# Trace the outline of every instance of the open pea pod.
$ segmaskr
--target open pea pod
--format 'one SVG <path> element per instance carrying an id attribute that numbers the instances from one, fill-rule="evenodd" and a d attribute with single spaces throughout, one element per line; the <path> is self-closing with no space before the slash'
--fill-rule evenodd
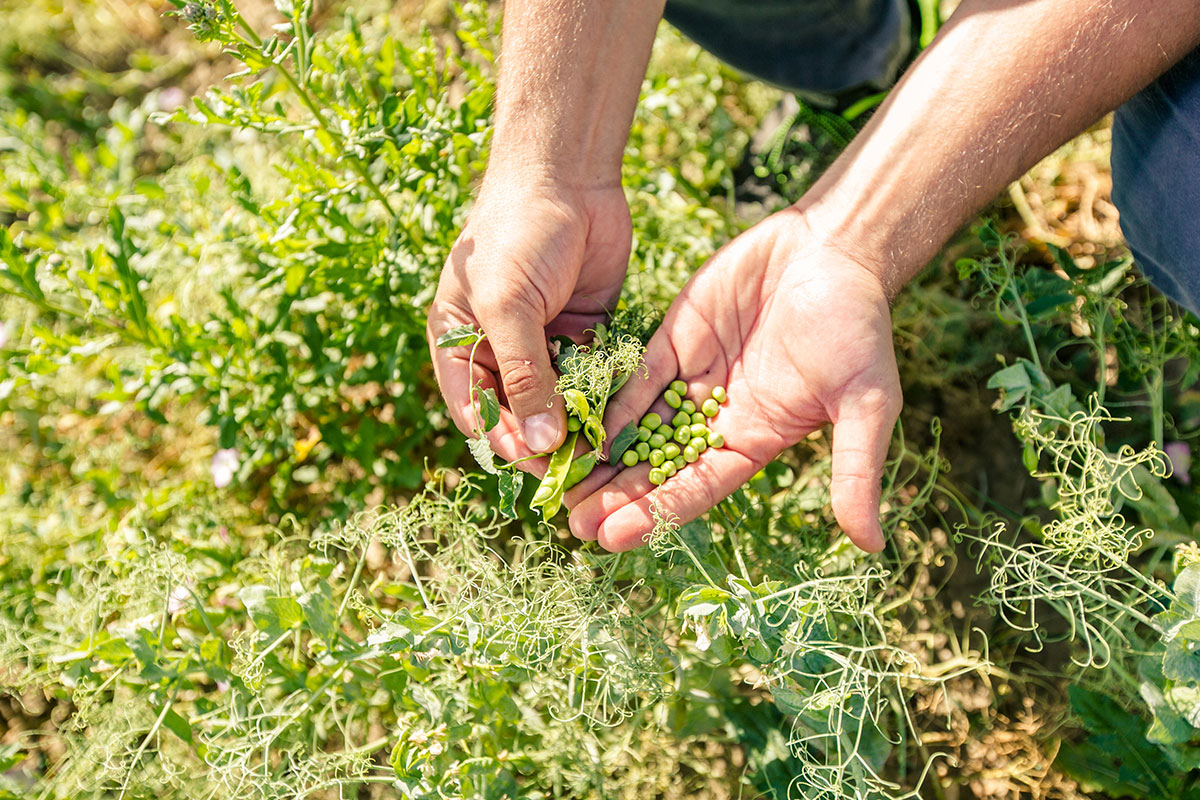
<path id="1" fill-rule="evenodd" d="M 564 484 L 564 491 L 572 488 L 583 480 L 589 475 L 596 465 L 598 456 L 597 451 L 593 450 L 581 455 L 573 460 L 567 474 Z"/>
<path id="2" fill-rule="evenodd" d="M 568 389 L 563 394 L 564 400 L 568 410 L 572 413 L 582 422 L 588 419 L 590 415 L 590 408 L 585 395 L 581 392 L 575 389 Z"/>
<path id="3" fill-rule="evenodd" d="M 569 434 L 563 445 L 551 455 L 547 472 L 538 487 L 530 504 L 530 509 L 540 509 L 543 519 L 550 520 L 561 507 L 562 497 L 566 489 L 566 482 L 571 468 L 575 446 L 578 440 L 578 432 Z"/>

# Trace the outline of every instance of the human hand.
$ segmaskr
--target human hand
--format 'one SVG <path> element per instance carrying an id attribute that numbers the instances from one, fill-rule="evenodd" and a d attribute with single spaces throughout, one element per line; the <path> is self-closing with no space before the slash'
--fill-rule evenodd
<path id="1" fill-rule="evenodd" d="M 596 188 L 567 188 L 491 174 L 443 270 L 426 329 L 436 376 L 454 422 L 468 436 L 477 428 L 472 385 L 495 389 L 502 405 L 500 423 L 487 434 L 495 453 L 510 461 L 557 449 L 567 435 L 562 399 L 554 394 L 556 376 L 548 350 L 548 335 L 565 335 L 581 341 L 583 332 L 606 319 L 620 292 L 628 261 L 631 238 L 630 213 L 619 185 Z M 436 338 L 462 323 L 483 329 L 487 337 L 475 352 L 472 372 L 469 347 L 436 348 Z M 525 463 L 538 472 L 539 461 Z"/>
<path id="2" fill-rule="evenodd" d="M 650 485 L 647 468 L 600 468 L 566 496 L 573 534 L 615 551 L 638 547 L 654 527 L 650 503 L 685 522 L 699 516 L 744 483 L 778 454 L 827 422 L 833 422 L 832 508 L 840 526 L 857 546 L 874 553 L 885 546 L 878 518 L 881 475 L 890 437 L 901 403 L 887 298 L 879 279 L 866 266 L 812 235 L 801 212 L 793 208 L 768 218 L 724 247 L 696 274 L 676 300 L 647 348 L 648 379 L 631 378 L 610 404 L 605 428 L 616 431 L 650 411 L 667 411 L 660 395 L 676 377 L 689 383 L 689 396 L 706 397 L 717 384 L 727 387 L 728 400 L 710 427 L 724 436 L 724 448 L 707 448 L 698 460 L 659 487 Z"/>

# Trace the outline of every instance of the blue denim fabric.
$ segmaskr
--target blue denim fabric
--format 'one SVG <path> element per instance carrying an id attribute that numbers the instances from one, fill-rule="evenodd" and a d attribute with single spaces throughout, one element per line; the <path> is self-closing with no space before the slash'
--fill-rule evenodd
<path id="1" fill-rule="evenodd" d="M 786 88 L 830 93 L 865 84 L 887 85 L 907 54 L 910 17 L 905 0 L 668 0 L 665 18 L 698 43 L 738 69 Z M 1200 316 L 1200 53 L 1198 49 L 1121 107 L 1115 116 L 1112 158 L 1115 203 L 1121 215 L 1121 227 L 1142 271 L 1161 291 Z"/>
<path id="2" fill-rule="evenodd" d="M 700 45 L 739 70 L 787 89 L 831 93 L 863 85 L 888 86 L 908 53 L 910 16 L 905 0 L 667 0 L 665 18 Z"/>
<path id="3" fill-rule="evenodd" d="M 1112 158 L 1114 185 L 1113 199 L 1120 213 L 1120 226 L 1141 270 L 1162 291 L 1193 312 L 1200 315 L 1200 50 L 1196 50 L 1116 111 L 1114 124 Z"/>

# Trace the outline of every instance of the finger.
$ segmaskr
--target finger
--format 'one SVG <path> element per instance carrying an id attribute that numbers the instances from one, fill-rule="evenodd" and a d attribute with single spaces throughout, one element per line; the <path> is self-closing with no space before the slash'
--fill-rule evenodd
<path id="1" fill-rule="evenodd" d="M 552 452 L 565 440 L 566 430 L 564 404 L 554 391 L 557 378 L 551 363 L 545 331 L 537 315 L 530 309 L 508 303 L 501 314 L 481 315 L 481 321 L 494 354 L 509 409 L 517 420 L 526 444 L 532 452 Z"/>
<path id="2" fill-rule="evenodd" d="M 851 541 L 866 552 L 880 552 L 885 544 L 879 518 L 881 481 L 889 443 L 898 412 L 881 411 L 873 414 L 838 419 L 833 428 L 833 450 L 831 490 L 831 503 L 836 520 Z"/>
<path id="3" fill-rule="evenodd" d="M 583 501 L 625 469 L 629 469 L 622 466 L 604 463 L 598 463 L 591 473 L 582 481 L 564 494 L 563 503 L 566 508 L 573 509 Z"/>
<path id="4" fill-rule="evenodd" d="M 570 527 L 573 534 L 584 540 L 596 539 L 603 548 L 616 552 L 631 549 L 644 543 L 655 527 L 654 507 L 662 518 L 670 518 L 681 524 L 694 520 L 729 495 L 756 473 L 762 465 L 738 451 L 726 448 L 709 448 L 697 460 L 658 487 L 651 486 L 646 468 L 631 468 L 623 471 L 607 484 L 580 503 L 571 514 Z"/>
<path id="5" fill-rule="evenodd" d="M 478 383 L 483 389 L 496 388 L 496 382 L 493 375 L 477 361 L 472 365 L 468 355 L 469 347 L 435 348 L 433 354 L 436 378 L 447 405 L 448 412 L 456 425 L 464 435 L 473 436 L 480 425 L 475 406 L 472 389 Z"/>

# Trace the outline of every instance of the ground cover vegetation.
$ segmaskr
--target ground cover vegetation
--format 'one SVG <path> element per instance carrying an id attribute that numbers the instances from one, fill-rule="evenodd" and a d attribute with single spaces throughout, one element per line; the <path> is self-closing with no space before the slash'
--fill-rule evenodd
<path id="1" fill-rule="evenodd" d="M 738 77 L 665 27 L 660 33 L 622 172 L 635 226 L 630 281 L 611 319 L 586 346 L 558 343 L 562 390 L 578 429 L 540 486 L 455 431 L 440 403 L 424 340 L 425 309 L 487 158 L 498 14 L 486 5 L 181 2 L 0 3 L 0 640 L 0 798 L 452 797 L 1167 798 L 1200 796 L 1200 553 L 1191 457 L 1200 423 L 1198 327 L 1136 276 L 1106 203 L 1103 124 L 1038 166 L 899 296 L 893 313 L 906 402 L 883 481 L 885 553 L 866 557 L 840 536 L 828 507 L 829 440 L 823 432 L 787 452 L 704 518 L 682 526 L 663 514 L 648 547 L 617 555 L 570 539 L 556 512 L 564 487 L 611 443 L 630 468 L 684 468 L 723 399 L 666 395 L 677 417 L 606 432 L 603 408 L 615 384 L 638 379 L 643 344 L 670 300 L 714 248 L 805 189 L 879 98 L 792 98 Z M 495 394 L 476 393 L 480 431 L 495 418 Z M 922 42 L 937 24 L 938 8 L 921 3 Z M 444 345 L 472 346 L 477 333 L 458 330 Z"/>

